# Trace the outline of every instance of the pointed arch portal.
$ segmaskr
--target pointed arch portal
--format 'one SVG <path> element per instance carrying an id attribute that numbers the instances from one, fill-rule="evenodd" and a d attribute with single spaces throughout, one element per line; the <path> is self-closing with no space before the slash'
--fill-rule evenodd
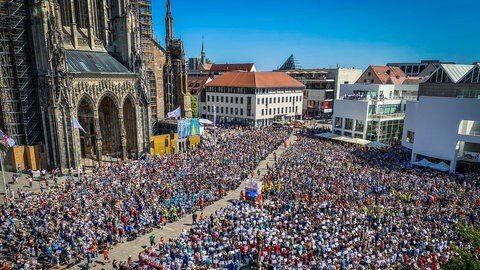
<path id="1" fill-rule="evenodd" d="M 130 97 L 127 97 L 124 102 L 123 107 L 123 116 L 125 131 L 126 145 L 126 149 L 127 153 L 138 152 L 137 145 L 137 141 L 136 112 L 134 103 Z"/>
<path id="2" fill-rule="evenodd" d="M 96 138 L 94 130 L 94 120 L 93 107 L 86 99 L 82 99 L 78 107 L 77 116 L 78 116 L 78 120 L 81 125 L 86 132 L 79 131 L 80 137 L 80 142 L 81 158 L 95 159 L 95 156 L 97 152 L 96 145 Z"/>
<path id="3" fill-rule="evenodd" d="M 118 108 L 115 102 L 109 96 L 105 96 L 101 101 L 98 109 L 99 121 L 100 130 L 102 138 L 102 155 L 107 155 L 117 157 L 121 157 L 121 144 L 120 129 L 118 113 Z"/>

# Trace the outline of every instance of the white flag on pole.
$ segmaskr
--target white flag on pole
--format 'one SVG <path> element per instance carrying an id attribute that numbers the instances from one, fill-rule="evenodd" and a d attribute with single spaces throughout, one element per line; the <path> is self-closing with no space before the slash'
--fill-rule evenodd
<path id="1" fill-rule="evenodd" d="M 80 123 L 76 117 L 73 117 L 73 124 L 74 128 L 75 128 L 82 130 L 86 135 L 86 132 L 83 127 L 82 127 Z"/>
<path id="2" fill-rule="evenodd" d="M 178 108 L 172 111 L 167 113 L 167 117 L 169 118 L 172 118 L 181 117 L 181 107 L 179 106 Z"/>

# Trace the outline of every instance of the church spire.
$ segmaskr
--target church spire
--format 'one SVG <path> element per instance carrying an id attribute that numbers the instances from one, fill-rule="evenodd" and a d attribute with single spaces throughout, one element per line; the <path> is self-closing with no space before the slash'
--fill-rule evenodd
<path id="1" fill-rule="evenodd" d="M 166 15 L 165 19 L 166 31 L 166 47 L 167 49 L 170 44 L 170 43 L 173 39 L 173 18 L 171 12 L 170 0 L 167 0 L 166 5 Z"/>
<path id="2" fill-rule="evenodd" d="M 206 64 L 206 54 L 204 46 L 204 41 L 202 36 L 202 43 L 201 58 L 201 64 L 204 65 Z"/>

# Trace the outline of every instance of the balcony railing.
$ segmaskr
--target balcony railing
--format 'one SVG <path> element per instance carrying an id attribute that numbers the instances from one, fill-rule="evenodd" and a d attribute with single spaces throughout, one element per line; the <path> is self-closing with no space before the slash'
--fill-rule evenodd
<path id="1" fill-rule="evenodd" d="M 460 132 L 459 135 L 475 136 L 480 136 L 480 131 L 469 131 L 471 132 L 466 133 L 468 132 Z"/>
<path id="2" fill-rule="evenodd" d="M 392 98 L 380 96 L 380 97 L 375 96 L 371 96 L 361 95 L 349 94 L 351 95 L 345 95 L 341 97 L 340 98 L 340 99 L 347 100 L 376 100 L 380 101 L 389 100 L 415 100 L 418 98 L 415 96 L 393 96 Z"/>
<path id="3" fill-rule="evenodd" d="M 372 114 L 368 116 L 370 120 L 371 119 L 378 119 L 395 118 L 403 118 L 405 117 L 405 113 L 393 113 L 389 114 Z"/>

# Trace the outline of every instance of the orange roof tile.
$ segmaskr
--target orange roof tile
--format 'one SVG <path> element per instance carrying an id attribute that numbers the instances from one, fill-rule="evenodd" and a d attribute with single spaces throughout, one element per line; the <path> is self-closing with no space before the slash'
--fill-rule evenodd
<path id="1" fill-rule="evenodd" d="M 406 74 L 398 67 L 378 66 L 370 66 L 372 69 L 375 75 L 381 80 L 383 84 L 385 84 L 389 83 L 389 79 L 391 80 L 392 84 L 397 84 L 393 82 L 396 82 L 402 85 L 404 78 L 403 80 L 399 80 L 401 77 L 406 78 Z"/>
<path id="2" fill-rule="evenodd" d="M 287 74 L 282 72 L 227 72 L 205 85 L 208 86 L 233 87 L 240 87 L 263 88 L 278 88 L 282 87 L 301 88 L 305 88 L 305 85 L 304 85 Z"/>
<path id="3" fill-rule="evenodd" d="M 207 83 L 212 79 L 209 77 L 188 77 L 187 81 L 189 90 L 193 94 L 199 93 L 202 90 L 206 83 Z"/>
<path id="4" fill-rule="evenodd" d="M 253 70 L 254 64 L 252 63 L 242 63 L 238 64 L 212 64 L 211 68 L 210 69 L 211 72 L 219 72 L 238 71 L 245 71 L 249 72 Z"/>

